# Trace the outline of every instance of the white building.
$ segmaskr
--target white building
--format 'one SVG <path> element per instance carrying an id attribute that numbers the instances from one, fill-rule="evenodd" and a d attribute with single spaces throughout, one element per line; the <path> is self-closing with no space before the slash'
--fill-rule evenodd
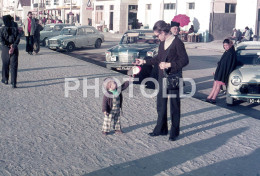
<path id="1" fill-rule="evenodd" d="M 100 26 L 105 27 L 112 31 L 122 33 L 126 31 L 132 24 L 134 19 L 136 19 L 137 15 L 137 0 L 112 0 L 108 1 L 104 0 L 95 0 L 94 3 L 94 9 L 92 15 L 93 19 L 92 20 L 92 25 L 98 27 Z"/>
<path id="2" fill-rule="evenodd" d="M 143 24 L 151 29 L 156 21 L 163 20 L 169 23 L 175 15 L 180 14 L 185 14 L 190 17 L 190 24 L 180 29 L 185 30 L 189 30 L 190 25 L 194 25 L 195 31 L 201 34 L 201 40 L 206 41 L 217 39 L 223 39 L 226 37 L 230 36 L 234 27 L 242 30 L 247 26 L 253 30 L 253 32 L 259 34 L 259 22 L 258 13 L 260 6 L 259 0 L 155 0 L 138 0 L 138 13 L 137 17 Z"/>

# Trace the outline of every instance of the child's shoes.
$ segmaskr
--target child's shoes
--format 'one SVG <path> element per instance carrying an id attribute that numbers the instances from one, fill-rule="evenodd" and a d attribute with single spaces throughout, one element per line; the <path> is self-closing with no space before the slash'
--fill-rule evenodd
<path id="1" fill-rule="evenodd" d="M 120 130 L 115 130 L 115 133 L 118 134 L 122 134 L 124 133 Z"/>
<path id="2" fill-rule="evenodd" d="M 106 136 L 108 133 L 109 132 L 102 132 L 102 134 Z"/>

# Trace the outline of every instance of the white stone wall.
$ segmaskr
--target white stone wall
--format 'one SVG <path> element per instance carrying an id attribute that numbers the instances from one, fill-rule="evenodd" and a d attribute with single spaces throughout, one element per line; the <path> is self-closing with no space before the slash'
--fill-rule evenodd
<path id="1" fill-rule="evenodd" d="M 256 21 L 257 9 L 257 0 L 237 0 L 236 15 L 236 28 L 241 30 L 242 33 L 247 25 L 250 29 L 251 27 L 254 34 L 255 34 Z"/>

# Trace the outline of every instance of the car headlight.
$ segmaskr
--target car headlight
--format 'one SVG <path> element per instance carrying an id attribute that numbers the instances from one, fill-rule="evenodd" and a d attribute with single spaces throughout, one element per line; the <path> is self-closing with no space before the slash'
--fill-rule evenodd
<path id="1" fill-rule="evenodd" d="M 231 80 L 231 83 L 235 86 L 236 86 L 240 85 L 241 81 L 242 81 L 240 77 L 238 76 L 233 76 Z"/>
<path id="2" fill-rule="evenodd" d="M 146 55 L 149 57 L 153 57 L 155 52 L 153 51 L 148 51 Z"/>
<path id="3" fill-rule="evenodd" d="M 105 53 L 106 61 L 111 61 L 111 53 L 112 52 L 108 51 Z"/>

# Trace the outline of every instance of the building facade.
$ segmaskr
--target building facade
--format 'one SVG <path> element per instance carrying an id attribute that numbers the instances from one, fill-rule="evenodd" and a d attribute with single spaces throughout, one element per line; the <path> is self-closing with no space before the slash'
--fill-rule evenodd
<path id="1" fill-rule="evenodd" d="M 201 33 L 201 40 L 207 42 L 216 39 L 223 39 L 231 35 L 233 27 L 244 31 L 245 25 L 252 29 L 253 33 L 258 34 L 259 37 L 259 5 L 259 0 L 193 0 L 159 0 L 155 1 L 151 0 L 138 0 L 138 13 L 137 18 L 146 26 L 151 28 L 156 21 L 160 20 L 164 20 L 169 23 L 175 15 L 180 14 L 185 14 L 190 17 L 190 24 L 182 28 L 182 30 L 188 30 L 190 26 L 194 24 L 195 32 Z"/>
<path id="2" fill-rule="evenodd" d="M 95 0 L 94 5 L 94 9 L 92 15 L 92 22 L 93 26 L 100 27 L 98 26 L 104 27 L 108 30 L 116 32 L 122 33 L 129 29 L 130 28 L 132 28 L 137 16 L 137 12 L 138 8 L 137 0 L 106 0 L 108 1 L 102 0 Z"/>

